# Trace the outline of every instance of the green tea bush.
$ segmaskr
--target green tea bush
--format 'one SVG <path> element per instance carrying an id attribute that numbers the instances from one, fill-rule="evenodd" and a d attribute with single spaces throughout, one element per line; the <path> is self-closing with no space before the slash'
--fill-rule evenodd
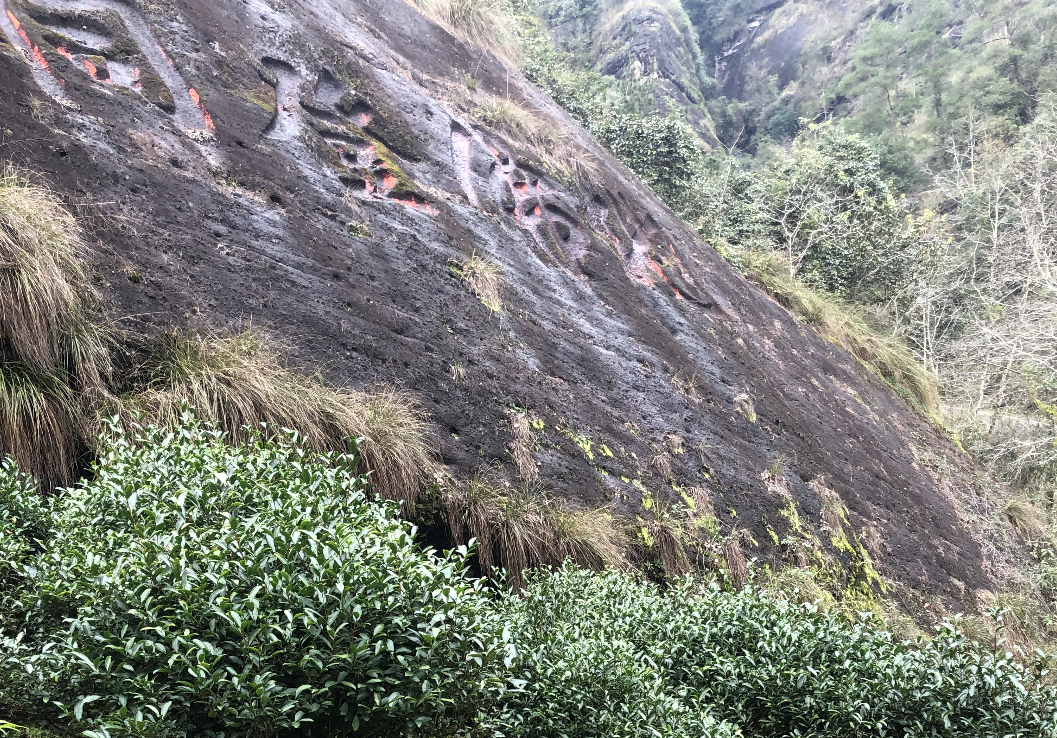
<path id="1" fill-rule="evenodd" d="M 16 567 L 34 555 L 33 542 L 45 536 L 51 520 L 49 506 L 39 493 L 36 480 L 20 472 L 15 463 L 10 458 L 0 461 L 0 603 L 15 590 L 18 580 Z"/>
<path id="2" fill-rule="evenodd" d="M 632 115 L 611 115 L 594 122 L 589 128 L 590 132 L 608 149 L 633 171 L 655 192 L 675 210 L 680 211 L 699 174 L 703 158 L 699 141 L 689 125 L 676 119 L 654 115 L 643 117 Z"/>
<path id="3" fill-rule="evenodd" d="M 487 676 L 498 651 L 491 611 L 478 583 L 465 578 L 466 549 L 440 556 L 415 544 L 411 527 L 397 519 L 395 507 L 369 501 L 352 457 L 318 457 L 301 450 L 295 437 L 231 448 L 220 433 L 189 419 L 175 430 L 139 429 L 127 434 L 116 430 L 103 446 L 93 480 L 69 491 L 56 510 L 36 556 L 27 555 L 27 521 L 39 517 L 30 488 L 9 464 L 0 469 L 0 519 L 3 523 L 3 568 L 12 568 L 18 579 L 4 603 L 5 652 L 0 707 L 21 721 L 61 721 L 93 735 L 271 736 L 295 728 L 307 735 L 367 734 L 450 734 L 470 718 L 493 683 Z"/>
<path id="4" fill-rule="evenodd" d="M 369 501 L 354 458 L 307 453 L 296 436 L 230 446 L 220 432 L 187 418 L 179 428 L 114 431 L 105 441 L 92 479 L 48 502 L 10 462 L 0 466 L 0 716 L 62 735 L 233 738 L 376 736 L 506 738 L 709 738 L 816 736 L 820 738 L 1057 738 L 1057 690 L 1042 666 L 969 640 L 952 623 L 930 640 L 899 641 L 868 618 L 855 622 L 748 588 L 734 595 L 687 579 L 668 589 L 615 572 L 596 575 L 571 566 L 533 574 L 522 593 L 493 593 L 466 575 L 467 549 L 441 555 L 418 547 L 393 507 Z"/>
<path id="5" fill-rule="evenodd" d="M 953 625 L 945 628 L 932 641 L 900 642 L 868 620 L 851 625 L 838 615 L 778 600 L 750 589 L 734 595 L 687 582 L 667 592 L 614 573 L 596 575 L 569 568 L 534 580 L 522 599 L 506 601 L 512 640 L 522 655 L 517 667 L 525 691 L 507 693 L 496 721 L 506 735 L 541 736 L 734 735 L 732 725 L 752 736 L 875 736 L 977 738 L 1057 736 L 1057 690 L 1048 685 L 1041 667 L 1024 666 L 1009 653 L 996 652 L 964 638 Z"/>
<path id="6" fill-rule="evenodd" d="M 504 604 L 511 639 L 520 655 L 512 670 L 520 690 L 510 691 L 485 722 L 492 735 L 543 738 L 644 738 L 648 736 L 722 738 L 740 735 L 734 726 L 715 720 L 704 701 L 670 678 L 670 672 L 653 657 L 668 599 L 657 589 L 616 573 L 597 576 L 568 566 L 558 573 L 536 578 L 521 597 L 508 597 Z"/>

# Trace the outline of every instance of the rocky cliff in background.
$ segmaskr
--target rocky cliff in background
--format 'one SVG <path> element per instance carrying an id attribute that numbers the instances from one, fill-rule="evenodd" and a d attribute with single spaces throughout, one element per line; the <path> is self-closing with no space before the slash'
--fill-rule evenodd
<path id="1" fill-rule="evenodd" d="M 641 113 L 653 112 L 685 118 L 699 134 L 707 148 L 717 144 L 706 102 L 713 94 L 715 85 L 707 72 L 705 59 L 698 46 L 698 34 L 678 2 L 658 3 L 607 3 L 588 0 L 571 6 L 561 0 L 545 0 L 538 7 L 558 43 L 578 57 L 581 63 L 598 71 L 601 75 L 618 81 L 631 106 Z"/>
<path id="2" fill-rule="evenodd" d="M 724 533 L 745 528 L 746 553 L 769 563 L 795 554 L 779 540 L 816 534 L 832 557 L 853 568 L 868 560 L 906 602 L 922 608 L 937 600 L 975 608 L 979 593 L 996 588 L 995 572 L 1004 555 L 978 530 L 973 465 L 883 383 L 749 284 L 511 66 L 461 41 L 396 0 L 230 1 L 0 0 L 0 153 L 43 176 L 77 206 L 96 244 L 93 276 L 115 315 L 137 330 L 152 332 L 174 325 L 255 326 L 282 338 L 303 365 L 324 367 L 331 381 L 356 387 L 386 381 L 418 392 L 431 412 L 443 460 L 462 476 L 492 464 L 514 482 L 512 419 L 525 411 L 535 419 L 529 446 L 543 483 L 553 493 L 645 520 L 695 488 L 705 490 Z M 471 116 L 470 94 L 532 110 L 543 125 L 561 132 L 560 145 L 541 147 L 484 127 Z M 453 266 L 484 255 L 500 267 L 502 310 L 494 313 L 466 288 Z"/>
<path id="3" fill-rule="evenodd" d="M 823 101 L 819 94 L 848 70 L 850 57 L 862 38 L 862 31 L 871 20 L 891 18 L 901 6 L 883 1 L 851 3 L 822 0 L 541 0 L 542 15 L 559 44 L 575 56 L 580 64 L 616 81 L 619 92 L 637 112 L 655 111 L 687 120 L 708 148 L 754 150 L 756 136 L 768 135 L 779 141 L 795 135 L 799 114 L 812 118 L 828 106 L 849 102 L 844 99 Z"/>

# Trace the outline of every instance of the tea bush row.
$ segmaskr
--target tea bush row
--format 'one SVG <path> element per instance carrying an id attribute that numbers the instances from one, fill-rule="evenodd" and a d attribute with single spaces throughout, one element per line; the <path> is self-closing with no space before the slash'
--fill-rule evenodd
<path id="1" fill-rule="evenodd" d="M 48 500 L 10 462 L 0 469 L 0 617 L 0 716 L 61 734 L 220 737 L 379 735 L 585 738 L 733 736 L 1057 736 L 1057 694 L 1043 668 L 966 639 L 952 624 L 927 642 L 901 643 L 869 621 L 851 624 L 837 616 L 784 602 L 750 589 L 735 595 L 689 581 L 665 589 L 618 573 L 594 574 L 571 567 L 536 574 L 523 594 L 498 594 L 468 573 L 470 551 L 424 551 L 392 505 L 373 502 L 352 457 L 310 455 L 295 436 L 231 447 L 220 433 L 189 418 L 175 431 L 113 432 L 88 482 Z"/>

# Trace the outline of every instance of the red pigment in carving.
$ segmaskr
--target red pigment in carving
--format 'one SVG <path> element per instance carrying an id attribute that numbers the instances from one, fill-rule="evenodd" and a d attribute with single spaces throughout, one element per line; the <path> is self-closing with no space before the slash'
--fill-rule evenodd
<path id="1" fill-rule="evenodd" d="M 541 209 L 539 205 L 536 205 L 533 211 L 533 215 L 537 217 L 541 217 Z"/>
<path id="2" fill-rule="evenodd" d="M 32 42 L 16 17 L 9 9 L 6 13 L 20 36 L 29 48 L 31 53 L 36 61 L 43 69 L 48 70 L 49 66 L 45 58 L 36 44 Z M 60 85 L 64 84 L 60 79 Z"/>
<path id="3" fill-rule="evenodd" d="M 159 43 L 155 38 L 155 42 L 159 51 L 170 67 L 174 67 L 174 63 L 168 56 L 165 51 L 160 42 Z M 153 35 L 153 29 L 151 25 L 147 24 L 148 31 L 150 31 Z"/>
<path id="4" fill-rule="evenodd" d="M 215 126 L 205 106 L 202 102 L 199 95 L 193 87 L 188 89 L 189 96 L 197 107 L 200 109 L 206 124 L 210 130 L 215 131 Z"/>
<path id="5" fill-rule="evenodd" d="M 100 78 L 99 74 L 98 67 L 89 60 L 85 58 L 84 63 L 85 67 L 94 80 L 102 82 L 111 82 L 109 75 L 105 80 Z"/>
<path id="6" fill-rule="evenodd" d="M 73 56 L 65 47 L 61 46 L 56 48 L 56 51 L 61 55 L 72 61 L 73 60 Z"/>
<path id="7" fill-rule="evenodd" d="M 386 173 L 383 178 L 383 184 L 386 188 L 390 190 L 396 187 L 398 183 L 398 179 L 394 175 L 390 173 Z"/>
<path id="8" fill-rule="evenodd" d="M 357 125 L 362 128 L 370 124 L 373 116 L 369 113 L 362 113 L 357 115 Z"/>
<path id="9" fill-rule="evenodd" d="M 673 291 L 679 299 L 683 299 L 683 297 L 679 290 L 674 286 L 658 264 L 647 254 L 646 257 L 648 263 L 653 269 Z"/>
<path id="10" fill-rule="evenodd" d="M 413 198 L 406 199 L 400 198 L 394 198 L 400 203 L 413 209 L 424 211 L 430 215 L 435 216 L 439 214 L 439 210 L 435 207 L 428 203 L 419 201 Z"/>

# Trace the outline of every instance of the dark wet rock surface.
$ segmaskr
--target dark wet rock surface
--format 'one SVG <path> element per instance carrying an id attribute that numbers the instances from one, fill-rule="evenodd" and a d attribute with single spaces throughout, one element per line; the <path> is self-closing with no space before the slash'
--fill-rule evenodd
<path id="1" fill-rule="evenodd" d="M 123 3 L 116 0 L 0 0 L 6 43 L 0 47 L 0 155 L 40 172 L 81 211 L 98 247 L 92 258 L 99 290 L 125 325 L 148 333 L 173 325 L 258 326 L 282 338 L 298 363 L 324 367 L 330 381 L 359 387 L 385 381 L 419 392 L 436 423 L 442 456 L 461 475 L 493 463 L 512 479 L 510 412 L 526 408 L 546 423 L 536 437 L 543 480 L 558 495 L 643 516 L 641 488 L 675 503 L 688 487 L 707 488 L 723 530 L 745 527 L 759 544 L 749 552 L 767 562 L 776 554 L 767 527 L 784 537 L 790 524 L 779 512 L 792 494 L 806 523 L 818 527 L 821 483 L 840 494 L 856 532 L 870 524 L 881 534 L 875 564 L 885 576 L 942 599 L 966 601 L 978 588 L 993 588 L 980 547 L 966 526 L 953 482 L 971 471 L 970 464 L 884 384 L 746 282 L 546 99 L 488 54 L 460 43 L 397 0 L 172 2 Z M 582 185 L 552 173 L 528 148 L 483 129 L 450 102 L 466 73 L 484 89 L 563 123 L 573 157 L 593 163 Z M 449 266 L 474 254 L 488 256 L 501 267 L 504 310 L 494 314 L 472 295 Z M 666 481 L 652 459 L 668 453 L 673 477 Z M 927 457 L 929 450 L 950 467 L 941 475 Z M 771 468 L 781 469 L 782 484 L 764 479 Z M 55 46 L 69 32 L 68 59 Z M 83 61 L 103 57 L 94 75 Z M 745 416 L 745 397 L 755 411 L 755 423 Z"/>

